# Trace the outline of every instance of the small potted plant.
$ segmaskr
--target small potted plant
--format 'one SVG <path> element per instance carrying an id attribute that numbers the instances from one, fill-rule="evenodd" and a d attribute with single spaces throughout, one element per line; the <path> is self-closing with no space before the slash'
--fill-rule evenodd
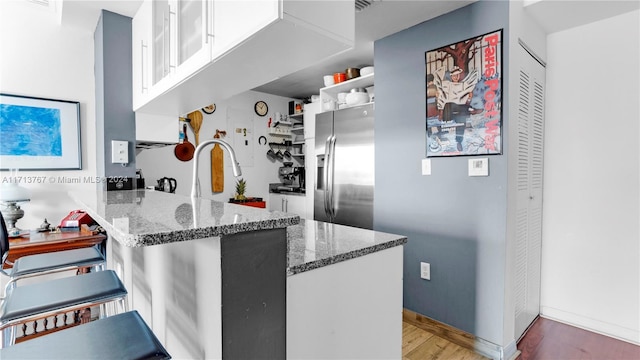
<path id="1" fill-rule="evenodd" d="M 245 191 L 246 193 L 246 182 L 244 179 L 240 178 L 236 183 L 234 199 L 238 201 L 242 201 L 246 200 Z"/>

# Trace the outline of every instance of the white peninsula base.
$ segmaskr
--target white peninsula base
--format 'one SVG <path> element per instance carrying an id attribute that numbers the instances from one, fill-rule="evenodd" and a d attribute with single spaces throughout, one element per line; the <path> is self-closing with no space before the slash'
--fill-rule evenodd
<path id="1" fill-rule="evenodd" d="M 401 359 L 402 337 L 402 312 L 403 246 L 397 246 L 385 250 L 287 277 L 287 359 Z"/>

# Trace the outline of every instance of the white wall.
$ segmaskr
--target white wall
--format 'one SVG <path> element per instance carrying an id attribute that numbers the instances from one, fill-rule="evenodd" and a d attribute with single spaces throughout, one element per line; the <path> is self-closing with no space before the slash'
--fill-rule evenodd
<path id="1" fill-rule="evenodd" d="M 267 136 L 267 125 L 270 117 L 274 117 L 275 111 L 288 115 L 288 103 L 291 99 L 253 91 L 249 91 L 223 101 L 216 101 L 216 111 L 210 115 L 203 113 L 204 118 L 200 131 L 200 141 L 211 139 L 217 129 L 227 131 L 227 137 L 222 139 L 231 144 L 238 157 L 242 172 L 242 178 L 247 181 L 247 196 L 262 197 L 264 201 L 268 200 L 268 184 L 279 182 L 278 169 L 283 162 L 269 160 L 266 156 L 268 145 L 258 143 L 260 136 L 265 136 L 268 142 L 281 142 L 283 137 Z M 156 185 L 159 178 L 166 177 L 176 178 L 177 183 L 176 194 L 189 195 L 191 191 L 193 161 L 184 162 L 177 160 L 174 154 L 174 146 L 144 150 L 136 156 L 136 167 L 142 170 L 147 186 Z M 235 194 L 235 181 L 231 167 L 231 160 L 225 151 L 224 172 L 225 177 L 224 192 L 215 194 L 211 192 L 211 170 L 210 151 L 214 146 L 210 145 L 200 154 L 199 176 L 202 196 L 225 202 Z M 262 118 L 254 113 L 254 104 L 261 99 L 268 103 L 269 113 Z M 244 132 L 238 135 L 234 130 L 248 128 L 248 137 L 249 145 L 244 144 Z M 188 125 L 188 140 L 195 144 L 194 136 Z M 178 137 L 179 126 L 176 120 L 176 142 Z M 293 162 L 295 166 L 303 165 L 294 160 L 287 160 Z M 274 152 L 279 149 L 274 147 Z"/>
<path id="2" fill-rule="evenodd" d="M 639 102 L 640 58 L 640 11 L 634 11 L 623 15 L 548 35 L 547 97 L 545 146 L 541 314 L 547 317 L 640 344 L 640 192 Z"/>
<path id="3" fill-rule="evenodd" d="M 0 5 L 0 92 L 10 94 L 75 101 L 80 102 L 82 149 L 82 170 L 66 171 L 29 171 L 19 172 L 18 176 L 45 176 L 45 183 L 41 184 L 21 183 L 32 192 L 31 201 L 20 206 L 25 210 L 25 217 L 17 222 L 20 228 L 37 228 L 46 217 L 51 224 L 56 225 L 68 212 L 76 207 L 75 203 L 66 195 L 67 191 L 85 188 L 95 188 L 95 184 L 65 184 L 58 181 L 59 176 L 81 179 L 86 176 L 96 176 L 95 123 L 95 98 L 93 29 L 90 31 L 74 27 L 56 25 L 55 15 L 46 8 L 26 1 L 7 1 L 3 0 Z M 9 181 L 9 171 L 2 171 L 0 175 L 0 182 Z"/>

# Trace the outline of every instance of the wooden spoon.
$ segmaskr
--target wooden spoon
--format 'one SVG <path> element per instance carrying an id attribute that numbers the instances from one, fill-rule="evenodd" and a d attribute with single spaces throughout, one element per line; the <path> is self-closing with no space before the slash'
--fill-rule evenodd
<path id="1" fill-rule="evenodd" d="M 188 113 L 188 117 L 191 121 L 190 120 L 190 125 L 194 133 L 195 139 L 195 146 L 199 145 L 199 133 L 201 125 L 203 121 L 203 117 L 202 113 L 198 110 L 196 110 L 189 114 Z"/>

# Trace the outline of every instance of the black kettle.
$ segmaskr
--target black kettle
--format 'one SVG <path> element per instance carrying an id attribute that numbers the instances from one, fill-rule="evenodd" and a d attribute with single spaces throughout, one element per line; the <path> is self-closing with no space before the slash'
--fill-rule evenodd
<path id="1" fill-rule="evenodd" d="M 171 193 L 175 193 L 176 188 L 177 184 L 176 180 L 173 178 L 164 177 L 156 181 L 158 184 L 156 188 L 157 190 Z"/>

